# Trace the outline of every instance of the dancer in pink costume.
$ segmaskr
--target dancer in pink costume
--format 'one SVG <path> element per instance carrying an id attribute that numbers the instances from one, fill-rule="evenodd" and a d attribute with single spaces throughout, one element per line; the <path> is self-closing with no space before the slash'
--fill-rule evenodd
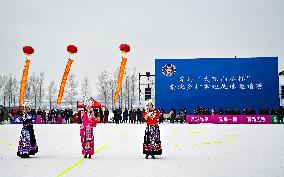
<path id="1" fill-rule="evenodd" d="M 92 110 L 93 100 L 91 99 L 85 99 L 85 102 L 86 110 L 81 113 L 82 124 L 80 128 L 80 132 L 82 147 L 82 153 L 84 156 L 84 158 L 91 158 L 91 157 L 94 153 L 94 141 L 93 128 L 96 127 L 97 123 L 97 120 Z"/>

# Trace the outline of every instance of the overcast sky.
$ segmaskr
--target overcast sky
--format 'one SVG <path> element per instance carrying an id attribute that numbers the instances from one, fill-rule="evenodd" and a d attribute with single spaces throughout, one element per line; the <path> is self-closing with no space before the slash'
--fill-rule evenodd
<path id="1" fill-rule="evenodd" d="M 25 57 L 21 48 L 26 45 L 34 46 L 35 52 L 31 58 L 30 73 L 44 71 L 48 82 L 54 79 L 59 87 L 64 68 L 69 57 L 65 47 L 70 44 L 76 44 L 79 50 L 70 72 L 75 74 L 80 81 L 82 77 L 88 76 L 91 81 L 93 94 L 96 93 L 97 74 L 103 70 L 112 71 L 120 65 L 121 55 L 118 46 L 122 43 L 129 43 L 132 49 L 127 63 L 127 67 L 136 67 L 138 72 L 154 71 L 154 58 L 171 58 L 236 57 L 279 56 L 279 71 L 284 69 L 284 0 L 278 0 L 142 0 L 56 0 L 0 0 L 0 74 L 13 73 L 20 78 L 24 64 Z M 281 79 L 282 84 L 284 79 Z"/>

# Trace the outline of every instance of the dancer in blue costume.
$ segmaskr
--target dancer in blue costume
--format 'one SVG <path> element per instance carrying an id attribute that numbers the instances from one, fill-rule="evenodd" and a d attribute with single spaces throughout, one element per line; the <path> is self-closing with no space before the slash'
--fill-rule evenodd
<path id="1" fill-rule="evenodd" d="M 21 134 L 18 149 L 17 156 L 21 157 L 22 158 L 28 158 L 30 154 L 31 155 L 36 155 L 34 154 L 38 152 L 38 148 L 35 137 L 34 132 L 32 118 L 32 116 L 29 111 L 30 111 L 30 105 L 32 104 L 30 100 L 28 100 L 24 102 L 23 107 L 23 114 L 21 118 L 22 119 L 23 127 L 21 131 Z"/>

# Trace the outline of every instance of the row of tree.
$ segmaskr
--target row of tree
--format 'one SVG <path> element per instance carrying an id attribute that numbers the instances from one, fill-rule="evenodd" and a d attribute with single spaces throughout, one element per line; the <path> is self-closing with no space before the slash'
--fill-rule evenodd
<path id="1" fill-rule="evenodd" d="M 136 68 L 131 68 L 133 69 L 126 69 L 124 75 L 123 83 L 122 84 L 122 88 L 119 95 L 118 103 L 115 106 L 114 100 L 114 96 L 116 91 L 117 85 L 117 77 L 119 73 L 119 69 L 111 73 L 110 73 L 105 70 L 101 72 L 98 76 L 98 93 L 99 91 L 98 97 L 104 105 L 106 105 L 112 108 L 116 107 L 132 109 L 134 105 L 136 105 L 137 101 L 138 101 L 137 97 L 138 93 L 138 82 L 137 84 L 138 78 L 136 72 Z"/>
<path id="2" fill-rule="evenodd" d="M 138 92 L 136 71 L 134 67 L 133 69 L 127 69 L 125 72 L 123 85 L 120 94 L 119 99 L 119 103 L 116 105 L 114 105 L 114 95 L 116 90 L 117 84 L 117 78 L 119 71 L 119 69 L 113 72 L 109 72 L 105 70 L 101 72 L 98 76 L 97 89 L 97 95 L 93 97 L 98 100 L 108 107 L 114 108 L 116 106 L 122 107 L 132 108 L 137 101 L 137 94 Z M 58 91 L 58 87 L 53 80 L 48 83 L 45 79 L 45 75 L 44 71 L 39 73 L 32 73 L 28 78 L 25 95 L 25 98 L 33 100 L 34 106 L 35 109 L 43 107 L 43 103 L 49 103 L 49 108 L 56 106 L 56 102 Z M 71 74 L 68 78 L 67 84 L 64 91 L 64 97 L 63 99 L 64 103 L 72 106 L 76 105 L 76 101 L 82 102 L 86 96 L 92 96 L 92 89 L 88 77 L 83 78 L 79 87 L 79 83 L 74 74 Z M 7 74 L 0 76 L 0 91 L 1 95 L 0 99 L 4 106 L 12 107 L 18 106 L 20 84 L 21 80 L 17 78 L 14 74 Z"/>

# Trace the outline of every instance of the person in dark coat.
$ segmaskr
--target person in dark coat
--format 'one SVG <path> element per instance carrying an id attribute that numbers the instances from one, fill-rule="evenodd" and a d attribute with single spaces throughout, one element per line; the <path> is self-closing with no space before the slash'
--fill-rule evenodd
<path id="1" fill-rule="evenodd" d="M 4 111 L 2 110 L 0 110 L 0 124 L 3 124 L 4 116 Z"/>
<path id="2" fill-rule="evenodd" d="M 162 108 L 158 111 L 160 112 L 159 119 L 159 124 L 163 123 L 164 121 L 164 116 L 163 118 L 164 114 L 164 109 Z"/>
<path id="3" fill-rule="evenodd" d="M 65 116 L 61 118 L 64 119 L 65 119 L 65 123 L 68 124 L 70 124 L 70 119 L 71 121 L 72 116 L 69 115 L 69 113 L 68 109 L 65 109 L 63 112 L 63 116 Z"/>
<path id="4" fill-rule="evenodd" d="M 72 109 L 70 109 L 70 118 L 72 118 L 74 113 Z"/>
<path id="5" fill-rule="evenodd" d="M 122 114 L 122 109 L 120 107 L 118 110 L 118 115 L 120 123 L 124 122 L 123 121 Z"/>
<path id="6" fill-rule="evenodd" d="M 283 124 L 283 121 L 284 109 L 282 105 L 279 109 L 278 113 L 277 117 L 278 115 L 278 120 L 279 124 Z"/>
<path id="7" fill-rule="evenodd" d="M 76 116 L 77 120 L 78 125 L 79 124 L 82 124 L 82 118 L 81 120 L 82 114 L 83 111 L 81 110 L 79 111 L 78 111 L 77 115 L 75 112 L 74 116 Z M 72 123 L 74 123 L 73 121 Z"/>
<path id="8" fill-rule="evenodd" d="M 97 118 L 99 113 L 97 108 L 93 108 L 95 118 L 96 116 Z"/>
<path id="9" fill-rule="evenodd" d="M 128 111 L 126 107 L 123 113 L 123 123 L 127 123 L 128 119 Z"/>
<path id="10" fill-rule="evenodd" d="M 173 123 L 176 121 L 176 109 L 172 108 L 172 111 L 171 118 L 170 122 Z"/>
<path id="11" fill-rule="evenodd" d="M 113 112 L 114 114 L 114 122 L 117 124 L 119 124 L 119 117 L 118 113 L 119 115 L 118 110 L 116 107 L 116 110 L 115 108 Z"/>
<path id="12" fill-rule="evenodd" d="M 132 121 L 131 117 L 133 110 L 130 109 L 128 115 L 129 119 L 129 123 L 133 123 L 133 119 Z"/>
<path id="13" fill-rule="evenodd" d="M 37 114 L 35 109 L 31 109 L 30 113 L 32 116 L 36 116 Z"/>
<path id="14" fill-rule="evenodd" d="M 105 123 L 104 120 L 104 115 L 102 109 L 103 108 L 99 108 L 100 122 L 101 123 Z"/>
<path id="15" fill-rule="evenodd" d="M 108 123 L 109 111 L 106 107 L 105 109 L 104 114 L 105 121 L 103 122 Z"/>
<path id="16" fill-rule="evenodd" d="M 142 121 L 142 117 L 143 115 L 142 111 L 138 108 L 136 112 L 137 118 L 137 123 L 140 123 L 141 125 Z"/>
<path id="17" fill-rule="evenodd" d="M 142 110 L 142 123 L 145 123 L 146 121 L 144 116 L 143 115 L 146 110 L 145 109 L 144 107 Z"/>
<path id="18" fill-rule="evenodd" d="M 52 124 L 53 114 L 51 109 L 48 114 L 48 123 L 51 124 Z"/>
<path id="19" fill-rule="evenodd" d="M 42 113 L 41 112 L 42 123 L 46 124 L 46 113 L 44 109 Z"/>
<path id="20" fill-rule="evenodd" d="M 56 110 L 55 108 L 54 112 L 55 124 L 58 124 L 59 110 Z"/>
<path id="21" fill-rule="evenodd" d="M 37 115 L 42 115 L 42 111 L 40 107 L 37 111 Z"/>
<path id="22" fill-rule="evenodd" d="M 181 108 L 179 113 L 180 121 L 181 124 L 184 123 L 185 119 L 185 114 L 183 108 Z"/>
<path id="23" fill-rule="evenodd" d="M 136 121 L 136 113 L 135 109 L 133 109 L 130 116 L 131 122 L 132 123 L 134 123 L 135 125 Z"/>

